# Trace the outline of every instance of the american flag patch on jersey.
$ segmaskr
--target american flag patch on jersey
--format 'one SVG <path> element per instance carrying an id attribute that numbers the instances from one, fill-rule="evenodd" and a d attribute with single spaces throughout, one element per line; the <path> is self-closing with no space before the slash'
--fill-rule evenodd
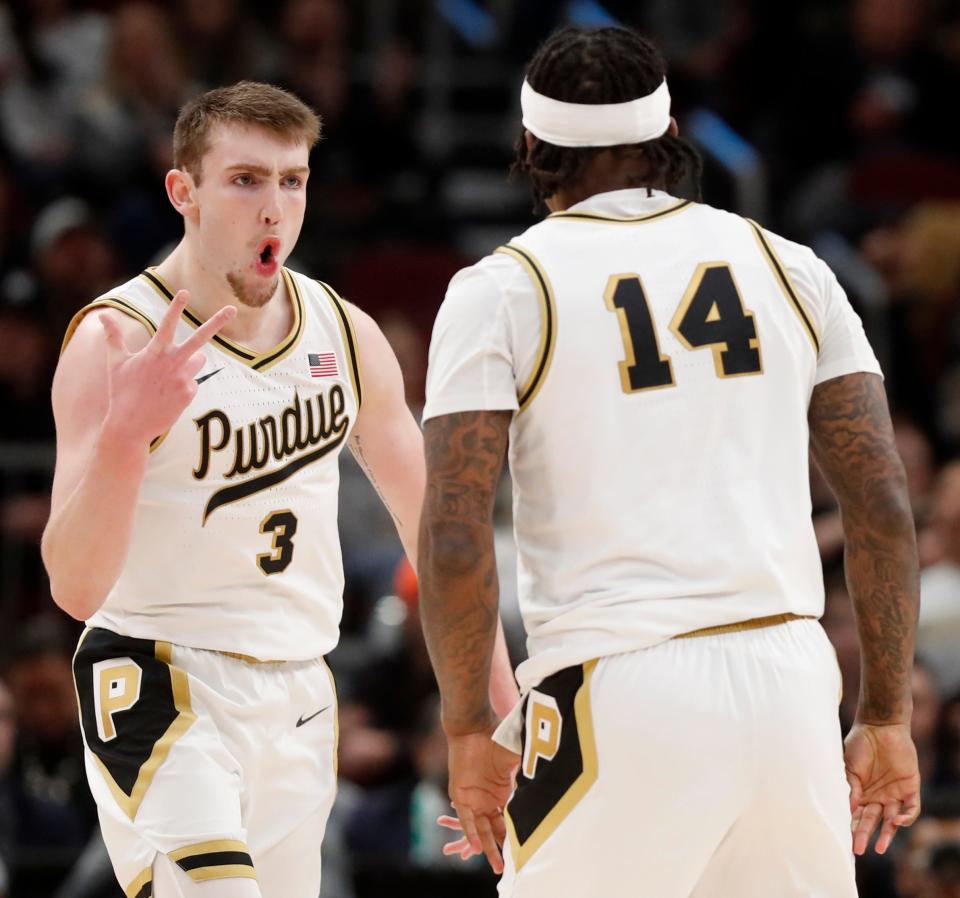
<path id="1" fill-rule="evenodd" d="M 331 352 L 313 353 L 308 354 L 308 360 L 311 376 L 318 378 L 338 376 L 339 372 L 335 353 Z"/>

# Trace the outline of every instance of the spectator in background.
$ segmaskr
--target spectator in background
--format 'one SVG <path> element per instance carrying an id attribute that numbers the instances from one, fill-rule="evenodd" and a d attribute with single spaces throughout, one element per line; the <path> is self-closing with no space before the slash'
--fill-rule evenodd
<path id="1" fill-rule="evenodd" d="M 333 658 L 331 664 L 341 686 L 340 727 L 340 774 L 362 785 L 375 786 L 408 778 L 412 768 L 412 760 L 402 734 L 409 731 L 424 699 L 436 694 L 436 686 L 420 627 L 417 580 L 410 563 L 404 558 L 395 566 L 394 595 L 382 599 L 372 617 L 362 666 L 346 682 Z M 390 629 L 390 633 L 373 633 L 378 625 Z"/>
<path id="2" fill-rule="evenodd" d="M 926 658 L 934 671 L 945 695 L 951 695 L 960 689 L 960 557 L 960 461 L 954 460 L 944 467 L 938 479 L 934 497 L 928 538 L 936 541 L 939 560 L 921 572 L 921 601 L 916 650 Z"/>
<path id="3" fill-rule="evenodd" d="M 960 418 L 945 420 L 938 412 L 938 381 L 955 366 L 960 348 L 960 321 L 956 309 L 960 291 L 960 202 L 945 200 L 918 203 L 896 223 L 875 228 L 862 239 L 862 251 L 866 259 L 883 277 L 890 295 L 890 336 L 894 340 L 889 375 L 894 400 L 912 412 L 925 427 L 939 430 L 942 442 L 960 444 Z"/>
<path id="4" fill-rule="evenodd" d="M 935 783 L 940 786 L 960 789 L 960 691 L 945 700 L 940 709 L 936 735 L 939 765 Z"/>
<path id="5" fill-rule="evenodd" d="M 59 339 L 76 312 L 115 283 L 118 277 L 119 261 L 109 239 L 98 224 L 91 208 L 83 201 L 74 197 L 64 197 L 49 204 L 37 217 L 31 239 L 32 269 L 39 301 L 44 308 L 50 332 Z"/>
<path id="6" fill-rule="evenodd" d="M 84 89 L 100 77 L 110 20 L 101 13 L 76 11 L 68 0 L 14 0 L 0 10 L 0 129 L 35 188 L 48 192 L 62 186 L 62 180 L 75 147 L 70 128 L 71 112 Z"/>
<path id="7" fill-rule="evenodd" d="M 3 870 L 8 871 L 16 887 L 16 894 L 46 894 L 64 877 L 81 852 L 89 834 L 88 828 L 69 799 L 62 794 L 57 798 L 51 797 L 51 790 L 43 789 L 23 766 L 23 733 L 18 746 L 16 718 L 25 714 L 23 704 L 14 701 L 14 692 L 19 691 L 11 678 L 12 692 L 0 678 L 0 880 Z M 25 700 L 45 701 L 30 690 Z M 4 885 L 0 882 L 0 897 L 4 892 Z"/>
<path id="8" fill-rule="evenodd" d="M 900 835 L 905 840 L 897 848 L 895 854 L 895 880 L 898 898 L 957 898 L 960 893 L 960 801 L 957 793 L 942 793 L 925 800 L 925 814 L 909 831 Z"/>
<path id="9" fill-rule="evenodd" d="M 252 20 L 249 13 L 250 5 L 242 0 L 179 0 L 175 19 L 178 32 L 178 44 L 186 58 L 190 80 L 206 88 L 221 86 L 243 79 L 262 81 L 274 79 L 279 61 L 279 52 L 268 30 Z"/>
<path id="10" fill-rule="evenodd" d="M 460 858 L 444 857 L 442 847 L 447 838 L 435 822 L 438 816 L 449 812 L 449 799 L 446 792 L 448 774 L 446 740 L 441 726 L 439 696 L 434 694 L 424 698 L 412 715 L 414 721 L 404 738 L 412 761 L 412 768 L 409 774 L 396 782 L 371 791 L 364 795 L 353 809 L 346 825 L 347 846 L 359 863 L 394 866 L 460 867 Z M 472 866 L 482 867 L 478 858 L 474 858 Z"/>
<path id="11" fill-rule="evenodd" d="M 151 183 L 172 167 L 172 130 L 180 106 L 197 89 L 188 79 L 182 49 L 169 15 L 162 7 L 138 0 L 121 5 L 113 16 L 106 68 L 101 79 L 84 95 L 77 114 L 77 138 L 78 164 L 85 177 L 94 179 L 98 191 L 117 199 L 134 183 Z"/>
<path id="12" fill-rule="evenodd" d="M 911 735 L 917 750 L 921 779 L 927 790 L 935 781 L 934 777 L 938 767 L 937 737 L 937 728 L 940 712 L 940 693 L 935 674 L 922 657 L 916 657 L 914 663 L 911 682 L 912 686 L 913 710 L 911 720 Z"/>
<path id="13" fill-rule="evenodd" d="M 21 627 L 4 672 L 16 705 L 19 736 L 13 770 L 27 793 L 70 809 L 86 837 L 96 823 L 96 814 L 84 776 L 83 761 L 71 664 L 73 637 L 62 618 L 50 616 L 33 618 L 28 624 Z"/>

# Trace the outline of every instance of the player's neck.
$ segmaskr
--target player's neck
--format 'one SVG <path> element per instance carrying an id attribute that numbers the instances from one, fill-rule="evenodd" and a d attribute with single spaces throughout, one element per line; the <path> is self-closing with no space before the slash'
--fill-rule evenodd
<path id="1" fill-rule="evenodd" d="M 283 276 L 278 279 L 277 288 L 270 300 L 260 307 L 251 307 L 239 302 L 226 280 L 207 269 L 192 251 L 185 239 L 156 268 L 157 272 L 173 290 L 186 289 L 191 292 L 190 307 L 202 320 L 206 320 L 227 304 L 237 307 L 237 316 L 219 332 L 226 338 L 255 350 L 266 350 L 282 340 L 288 331 L 292 317 L 292 307 L 288 298 Z"/>
<path id="2" fill-rule="evenodd" d="M 597 195 L 614 191 L 628 189 L 647 190 L 647 188 L 662 190 L 664 185 L 652 185 L 618 182 L 611 182 L 606 184 L 598 184 L 590 187 L 586 186 L 560 190 L 544 201 L 550 212 L 559 212 L 564 211 L 577 204 Z"/>

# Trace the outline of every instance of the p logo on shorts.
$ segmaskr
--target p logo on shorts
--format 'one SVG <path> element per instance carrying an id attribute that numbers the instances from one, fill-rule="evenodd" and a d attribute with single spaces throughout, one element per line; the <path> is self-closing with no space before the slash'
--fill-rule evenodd
<path id="1" fill-rule="evenodd" d="M 545 679 L 527 696 L 524 713 L 522 765 L 517 777 L 516 789 L 507 806 L 505 815 L 514 865 L 518 871 L 539 847 L 569 815 L 597 779 L 598 765 L 591 708 L 591 681 L 597 661 L 564 669 Z"/>
<path id="2" fill-rule="evenodd" d="M 93 664 L 94 690 L 94 698 L 98 736 L 104 743 L 113 740 L 117 734 L 113 719 L 113 714 L 129 710 L 139 700 L 143 669 L 128 657 L 97 662 Z"/>
<path id="3" fill-rule="evenodd" d="M 172 646 L 168 643 L 122 636 L 100 628 L 93 628 L 84 633 L 75 655 L 73 665 L 84 740 L 110 791 L 129 818 L 133 819 L 158 768 L 162 765 L 175 741 L 191 726 L 196 717 L 191 708 L 188 675 L 172 664 Z"/>
<path id="4" fill-rule="evenodd" d="M 523 770 L 526 777 L 533 780 L 536 772 L 537 763 L 540 758 L 550 762 L 555 757 L 560 744 L 562 720 L 556 699 L 552 696 L 532 690 L 529 697 L 526 718 L 526 730 L 524 742 Z"/>

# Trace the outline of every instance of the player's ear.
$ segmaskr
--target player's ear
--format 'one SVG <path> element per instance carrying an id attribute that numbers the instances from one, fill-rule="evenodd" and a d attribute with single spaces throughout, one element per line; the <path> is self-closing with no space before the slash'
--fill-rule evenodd
<path id="1" fill-rule="evenodd" d="M 530 131 L 526 130 L 524 132 L 524 139 L 528 155 L 531 151 L 536 143 L 537 139 Z"/>
<path id="2" fill-rule="evenodd" d="M 168 198 L 175 209 L 186 218 L 191 216 L 197 208 L 196 193 L 196 186 L 193 178 L 188 171 L 177 169 L 171 169 L 165 177 L 165 185 Z"/>
<path id="3" fill-rule="evenodd" d="M 669 125 L 667 131 L 668 136 L 677 137 L 679 134 L 679 129 L 677 121 L 675 117 L 671 116 Z"/>

